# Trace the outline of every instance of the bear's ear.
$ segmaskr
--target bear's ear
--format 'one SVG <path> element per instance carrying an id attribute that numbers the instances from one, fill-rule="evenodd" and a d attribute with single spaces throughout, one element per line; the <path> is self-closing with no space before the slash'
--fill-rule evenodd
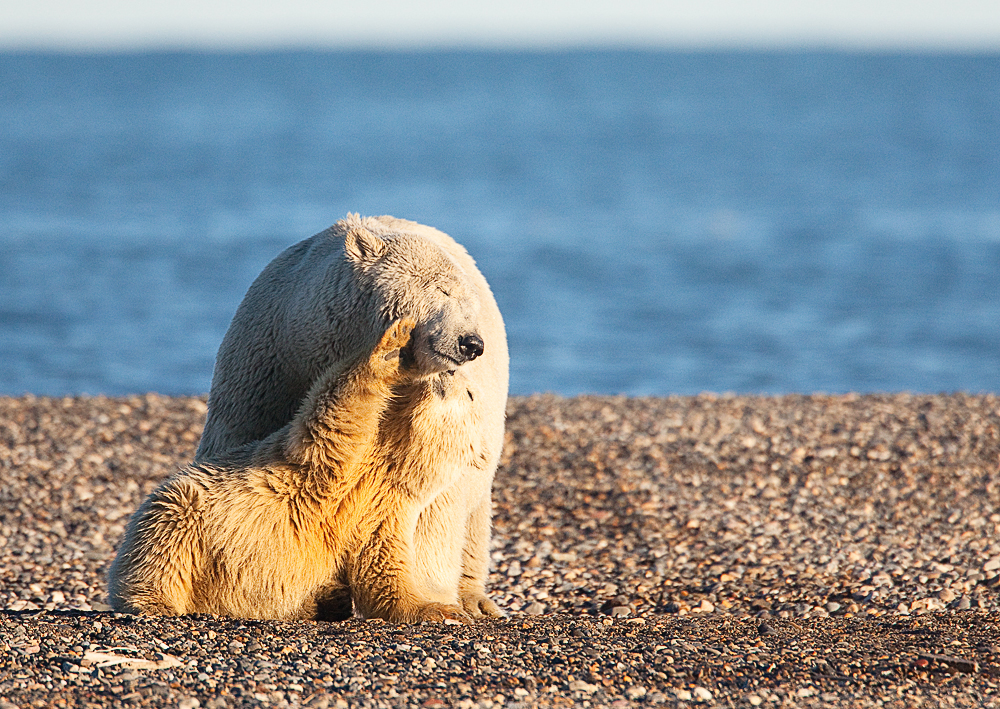
<path id="1" fill-rule="evenodd" d="M 367 229 L 359 228 L 348 229 L 345 238 L 345 252 L 350 259 L 358 263 L 370 263 L 378 259 L 385 251 L 387 247 L 385 241 Z"/>

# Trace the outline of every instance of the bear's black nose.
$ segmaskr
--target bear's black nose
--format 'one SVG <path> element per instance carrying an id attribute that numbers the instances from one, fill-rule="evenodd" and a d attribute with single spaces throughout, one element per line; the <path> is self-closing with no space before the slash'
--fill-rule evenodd
<path id="1" fill-rule="evenodd" d="M 483 354 L 484 350 L 484 342 L 477 334 L 468 334 L 459 338 L 459 351 L 465 361 L 471 361 Z"/>

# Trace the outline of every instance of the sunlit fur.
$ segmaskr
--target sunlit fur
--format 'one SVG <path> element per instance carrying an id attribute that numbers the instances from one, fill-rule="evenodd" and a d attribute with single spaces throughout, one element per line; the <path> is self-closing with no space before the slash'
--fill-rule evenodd
<path id="1" fill-rule="evenodd" d="M 429 227 L 388 217 L 352 217 L 286 251 L 260 274 L 238 310 L 218 355 L 205 432 L 194 464 L 163 485 L 142 506 L 130 524 L 110 575 L 111 603 L 118 609 L 149 613 L 206 612 L 256 618 L 341 618 L 351 613 L 402 621 L 450 617 L 464 620 L 502 613 L 487 597 L 492 481 L 502 447 L 508 359 L 503 323 L 488 285 L 467 253 L 449 237 Z M 441 347 L 466 330 L 478 333 L 486 345 L 481 357 L 458 366 L 440 355 Z M 386 358 L 403 336 L 388 325 L 401 318 L 411 327 L 402 370 L 394 357 Z"/>
<path id="2" fill-rule="evenodd" d="M 229 463 L 191 465 L 169 480 L 148 498 L 131 521 L 110 574 L 110 599 L 115 610 L 160 614 L 209 613 L 239 617 L 284 619 L 338 616 L 348 593 L 360 615 L 404 622 L 450 618 L 469 620 L 472 615 L 500 615 L 500 610 L 481 594 L 459 599 L 459 579 L 442 580 L 452 589 L 426 584 L 417 557 L 423 552 L 414 541 L 417 524 L 428 504 L 436 504 L 441 492 L 458 482 L 448 475 L 471 463 L 481 465 L 472 440 L 425 439 L 426 432 L 411 425 L 427 406 L 436 406 L 441 394 L 432 379 L 399 351 L 410 344 L 414 322 L 401 320 L 390 328 L 369 356 L 342 370 L 332 370 L 314 386 L 293 422 L 263 441 L 233 453 Z M 445 529 L 445 566 L 461 566 L 463 549 Z M 469 398 L 451 382 L 446 398 Z"/>

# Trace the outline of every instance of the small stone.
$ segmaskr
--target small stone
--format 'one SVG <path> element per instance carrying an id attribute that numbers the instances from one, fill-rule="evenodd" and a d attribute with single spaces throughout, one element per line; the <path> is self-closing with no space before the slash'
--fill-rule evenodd
<path id="1" fill-rule="evenodd" d="M 984 563 L 983 568 L 983 572 L 991 572 L 1000 569 L 1000 555 L 996 555 L 991 558 Z"/>
<path id="2" fill-rule="evenodd" d="M 675 695 L 676 693 L 676 698 L 680 701 L 692 701 L 693 697 L 692 693 L 685 689 L 677 689 Z"/>
<path id="3" fill-rule="evenodd" d="M 647 689 L 643 686 L 639 685 L 635 685 L 630 687 L 626 690 L 626 693 L 630 699 L 635 700 L 644 697 L 647 693 Z"/>
<path id="4" fill-rule="evenodd" d="M 942 602 L 947 603 L 952 601 L 957 597 L 957 593 L 953 590 L 949 588 L 946 588 L 939 592 L 938 597 Z"/>
<path id="5" fill-rule="evenodd" d="M 713 696 L 711 692 L 707 689 L 700 686 L 696 686 L 693 690 L 694 697 L 701 702 L 710 702 L 713 700 Z"/>
<path id="6" fill-rule="evenodd" d="M 569 690 L 575 692 L 584 692 L 590 694 L 595 692 L 600 688 L 596 685 L 579 680 L 575 680 L 569 683 Z"/>
<path id="7" fill-rule="evenodd" d="M 830 613 L 834 613 L 842 608 L 841 604 L 837 602 L 831 601 L 827 603 L 826 602 L 825 607 L 826 611 Z"/>
<path id="8" fill-rule="evenodd" d="M 546 607 L 545 605 L 539 602 L 535 601 L 528 605 L 524 612 L 530 615 L 541 615 L 545 613 Z"/>
<path id="9" fill-rule="evenodd" d="M 956 608 L 959 610 L 969 610 L 971 607 L 971 599 L 967 596 L 963 596 L 958 602 Z"/>
<path id="10" fill-rule="evenodd" d="M 626 606 L 616 606 L 611 609 L 611 616 L 616 617 L 626 617 L 631 614 L 631 610 Z"/>
<path id="11" fill-rule="evenodd" d="M 705 613 L 711 613 L 715 611 L 715 606 L 708 599 L 703 599 L 697 609 L 694 609 L 698 612 Z"/>
<path id="12" fill-rule="evenodd" d="M 752 694 L 747 697 L 747 701 L 753 706 L 759 706 L 763 701 L 761 697 L 754 694 Z"/>
<path id="13" fill-rule="evenodd" d="M 765 623 L 761 623 L 758 627 L 758 631 L 759 635 L 763 636 L 770 635 L 775 635 L 775 630 L 771 626 Z"/>
<path id="14" fill-rule="evenodd" d="M 198 709 L 200 706 L 200 702 L 197 698 L 191 697 L 186 697 L 179 700 L 178 705 L 178 709 Z"/>

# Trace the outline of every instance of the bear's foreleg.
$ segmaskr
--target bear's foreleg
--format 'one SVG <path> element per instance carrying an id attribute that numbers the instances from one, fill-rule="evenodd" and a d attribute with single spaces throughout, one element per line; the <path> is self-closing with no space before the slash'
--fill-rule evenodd
<path id="1" fill-rule="evenodd" d="M 458 620 L 464 623 L 471 623 L 471 618 L 459 605 L 430 601 L 417 589 L 411 574 L 413 567 L 412 546 L 401 526 L 399 517 L 389 516 L 377 527 L 357 554 L 352 564 L 350 583 L 355 607 L 362 616 L 368 618 L 382 618 L 390 622 L 413 623 L 424 621 Z"/>
<path id="2" fill-rule="evenodd" d="M 488 492 L 473 509 L 468 520 L 466 544 L 463 550 L 463 560 L 462 573 L 459 585 L 459 597 L 463 608 L 468 615 L 475 619 L 486 617 L 505 618 L 505 613 L 486 594 L 485 585 L 489 568 L 489 544 L 491 527 L 492 507 L 491 497 Z"/>
<path id="3" fill-rule="evenodd" d="M 392 395 L 394 386 L 407 377 L 404 350 L 410 341 L 415 322 L 404 318 L 392 324 L 370 354 L 344 369 L 329 371 L 313 386 L 292 422 L 280 434 L 279 440 L 285 462 L 302 465 L 311 471 L 337 475 L 353 468 L 371 448 L 381 419 Z"/>

